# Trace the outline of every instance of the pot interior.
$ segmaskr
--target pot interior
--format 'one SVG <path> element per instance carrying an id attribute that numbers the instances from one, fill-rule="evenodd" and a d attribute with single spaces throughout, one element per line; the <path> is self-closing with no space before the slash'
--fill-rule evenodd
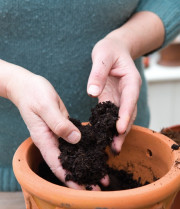
<path id="1" fill-rule="evenodd" d="M 164 176 L 170 169 L 173 163 L 172 155 L 172 151 L 170 147 L 166 141 L 171 140 L 160 134 L 154 133 L 150 130 L 147 132 L 139 130 L 133 129 L 128 134 L 124 143 L 121 151 L 119 155 L 115 156 L 108 147 L 106 150 L 109 156 L 108 164 L 112 167 L 116 169 L 122 169 L 134 174 L 133 175 L 133 178 L 137 180 L 141 179 L 140 183 L 144 184 L 147 181 L 151 183 Z M 32 144 L 27 154 L 27 160 L 28 164 L 32 171 L 38 174 L 39 165 L 43 160 L 41 155 L 38 149 Z M 163 140 L 159 138 L 162 136 Z"/>
<path id="2" fill-rule="evenodd" d="M 123 169 L 133 174 L 134 179 L 138 180 L 140 176 L 141 180 L 142 185 L 147 181 L 151 183 L 164 176 L 170 169 L 173 163 L 172 152 L 171 148 L 167 144 L 168 138 L 163 136 L 163 140 L 161 139 L 162 135 L 154 132 L 150 130 L 147 132 L 142 131 L 132 130 L 126 138 L 121 151 L 119 155 L 114 157 L 109 148 L 108 150 L 109 158 L 108 164 L 112 167 L 119 169 Z"/>

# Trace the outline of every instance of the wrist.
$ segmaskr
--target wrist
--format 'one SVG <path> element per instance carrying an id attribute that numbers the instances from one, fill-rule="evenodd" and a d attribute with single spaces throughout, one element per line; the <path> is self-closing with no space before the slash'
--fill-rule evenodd
<path id="1" fill-rule="evenodd" d="M 115 30 L 108 34 L 105 38 L 110 39 L 115 42 L 116 42 L 117 45 L 124 51 L 128 53 L 131 57 L 132 59 L 135 55 L 134 48 L 133 44 L 134 45 L 132 41 L 132 37 L 131 39 L 130 34 L 131 32 L 127 29 L 122 27 L 120 28 Z"/>
<path id="2" fill-rule="evenodd" d="M 19 102 L 22 96 L 24 96 L 25 95 L 21 95 L 21 91 L 22 93 L 25 87 L 28 82 L 29 77 L 30 77 L 34 74 L 29 71 L 19 66 L 9 63 L 8 63 L 9 65 L 7 66 L 8 72 L 8 78 L 5 89 L 6 89 L 6 98 L 10 100 L 12 102 L 18 107 Z"/>
<path id="3" fill-rule="evenodd" d="M 163 43 L 165 35 L 165 30 L 162 22 L 160 18 L 155 14 L 151 12 L 146 11 L 144 12 L 139 12 L 133 15 L 124 25 L 108 34 L 107 37 L 115 39 L 119 45 L 119 46 L 124 45 L 130 54 L 133 60 L 156 49 L 158 49 Z"/>
<path id="4" fill-rule="evenodd" d="M 10 81 L 14 75 L 13 72 L 14 70 L 12 69 L 16 66 L 12 64 L 2 60 L 0 60 L 0 81 L 1 79 L 0 86 L 0 96 L 1 96 L 8 99 L 9 88 L 8 88 Z M 15 77 L 14 79 L 16 79 Z"/>

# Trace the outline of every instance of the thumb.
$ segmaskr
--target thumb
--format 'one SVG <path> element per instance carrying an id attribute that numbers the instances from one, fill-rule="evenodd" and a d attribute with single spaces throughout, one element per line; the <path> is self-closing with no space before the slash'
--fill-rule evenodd
<path id="1" fill-rule="evenodd" d="M 78 143 L 81 137 L 81 134 L 79 130 L 68 118 L 68 113 L 64 105 L 60 99 L 59 98 L 59 102 L 53 102 L 49 105 L 48 103 L 43 103 L 43 107 L 41 104 L 40 107 L 42 108 L 34 108 L 37 110 L 30 110 L 26 108 L 24 109 L 20 109 L 20 112 L 29 130 L 33 130 L 33 132 L 37 132 L 39 131 L 39 127 L 35 128 L 36 126 L 36 120 L 34 120 L 38 117 L 41 121 L 45 123 L 50 130 L 57 136 L 62 138 L 70 143 L 74 144 Z"/>
<path id="2" fill-rule="evenodd" d="M 81 135 L 81 134 L 77 127 L 68 119 L 66 118 L 60 110 L 59 107 L 58 107 L 53 106 L 45 110 L 41 116 L 44 121 L 45 121 L 48 126 L 57 136 L 62 137 L 62 138 L 70 143 L 75 144 L 80 141 Z"/>
<path id="3" fill-rule="evenodd" d="M 108 76 L 113 64 L 112 60 L 112 56 L 111 56 L 106 52 L 108 51 L 104 49 L 102 45 L 98 46 L 93 49 L 92 57 L 92 61 L 93 63 L 90 75 L 88 81 L 87 87 L 87 91 L 88 95 L 93 96 L 91 97 L 96 97 L 100 95 L 106 83 L 107 79 Z"/>

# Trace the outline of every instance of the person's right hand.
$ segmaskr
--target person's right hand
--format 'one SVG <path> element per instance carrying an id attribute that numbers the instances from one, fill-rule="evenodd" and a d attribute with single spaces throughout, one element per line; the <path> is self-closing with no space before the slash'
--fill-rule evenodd
<path id="1" fill-rule="evenodd" d="M 9 80 L 7 84 L 7 97 L 16 105 L 19 110 L 22 117 L 30 133 L 32 139 L 34 143 L 40 151 L 44 159 L 52 171 L 61 181 L 65 183 L 68 187 L 76 189 L 85 189 L 85 186 L 81 186 L 71 181 L 65 181 L 66 172 L 63 168 L 58 157 L 60 154 L 58 138 L 61 137 L 70 143 L 75 144 L 80 140 L 81 136 L 80 132 L 77 127 L 68 120 L 68 113 L 66 108 L 61 99 L 49 81 L 42 77 L 34 74 L 18 66 L 13 65 L 9 64 L 12 69 L 11 75 Z M 93 186 L 93 190 L 100 190 L 98 186 Z"/>

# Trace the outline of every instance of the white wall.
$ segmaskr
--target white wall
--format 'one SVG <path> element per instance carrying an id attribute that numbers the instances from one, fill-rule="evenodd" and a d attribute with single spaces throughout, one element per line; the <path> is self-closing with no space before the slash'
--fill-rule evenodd
<path id="1" fill-rule="evenodd" d="M 148 82 L 148 98 L 150 109 L 151 115 L 150 128 L 156 131 L 160 131 L 162 128 L 167 127 L 173 125 L 180 124 L 180 66 L 178 67 L 167 67 L 161 66 L 155 63 L 152 63 L 150 67 L 146 69 L 145 70 L 145 75 Z"/>

